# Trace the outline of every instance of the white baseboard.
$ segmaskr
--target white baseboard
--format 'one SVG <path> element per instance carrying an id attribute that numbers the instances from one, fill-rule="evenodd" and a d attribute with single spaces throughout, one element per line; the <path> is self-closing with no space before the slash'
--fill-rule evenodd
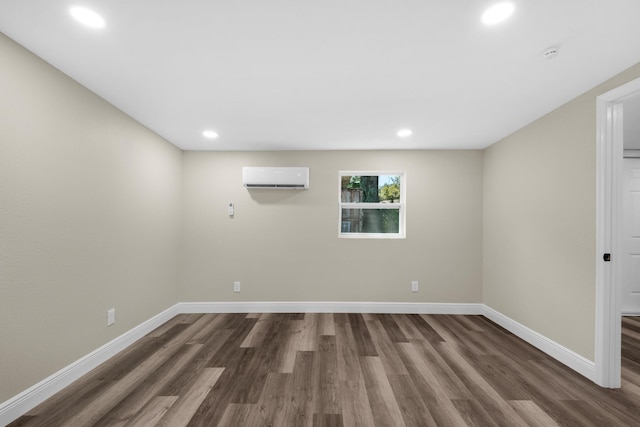
<path id="1" fill-rule="evenodd" d="M 0 404 L 0 426 L 6 425 L 29 411 L 93 369 L 128 347 L 147 334 L 163 324 L 178 314 L 177 305 L 175 305 L 130 330 L 36 384 L 23 392 Z"/>
<path id="2" fill-rule="evenodd" d="M 383 313 L 406 314 L 448 314 L 483 315 L 494 322 L 591 380 L 595 379 L 595 367 L 593 362 L 486 306 L 478 303 L 397 303 L 369 302 L 186 302 L 178 303 L 113 340 L 0 405 L 0 425 L 7 424 L 24 414 L 79 378 L 129 346 L 176 315 L 183 313 L 305 313 L 309 312 L 324 313 Z"/>
<path id="3" fill-rule="evenodd" d="M 177 304 L 180 313 L 373 313 L 414 314 L 454 314 L 477 315 L 482 314 L 483 305 L 470 303 L 405 303 L 397 302 L 393 303 L 381 302 L 190 302 Z"/>
<path id="4" fill-rule="evenodd" d="M 596 376 L 595 363 L 550 339 L 485 305 L 482 314 L 487 318 L 540 350 L 550 356 L 587 378 L 595 382 Z"/>

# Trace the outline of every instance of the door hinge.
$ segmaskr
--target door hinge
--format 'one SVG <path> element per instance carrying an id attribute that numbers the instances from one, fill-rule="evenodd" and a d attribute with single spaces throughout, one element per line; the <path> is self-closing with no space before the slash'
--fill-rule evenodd
<path id="1" fill-rule="evenodd" d="M 609 253 L 605 253 L 603 256 L 603 260 L 606 262 L 610 262 L 611 260 L 611 254 Z"/>

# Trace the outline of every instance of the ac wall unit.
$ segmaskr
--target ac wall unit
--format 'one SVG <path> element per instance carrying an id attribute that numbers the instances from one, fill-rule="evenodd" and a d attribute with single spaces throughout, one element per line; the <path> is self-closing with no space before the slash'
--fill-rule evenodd
<path id="1" fill-rule="evenodd" d="M 309 167 L 243 167 L 243 185 L 247 188 L 251 189 L 255 188 L 272 189 L 309 189 Z"/>

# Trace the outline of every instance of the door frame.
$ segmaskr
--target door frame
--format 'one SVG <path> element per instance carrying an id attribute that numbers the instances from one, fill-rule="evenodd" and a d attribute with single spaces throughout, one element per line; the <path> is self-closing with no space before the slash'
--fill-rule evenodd
<path id="1" fill-rule="evenodd" d="M 640 78 L 639 78 L 597 97 L 596 102 L 597 109 L 596 126 L 597 130 L 596 151 L 596 308 L 595 343 L 595 382 L 601 386 L 611 388 L 620 388 L 621 381 L 621 263 L 617 256 L 622 253 L 622 190 L 623 168 L 623 100 L 628 97 L 640 93 Z M 611 262 L 606 262 L 602 259 L 605 253 L 611 254 Z"/>

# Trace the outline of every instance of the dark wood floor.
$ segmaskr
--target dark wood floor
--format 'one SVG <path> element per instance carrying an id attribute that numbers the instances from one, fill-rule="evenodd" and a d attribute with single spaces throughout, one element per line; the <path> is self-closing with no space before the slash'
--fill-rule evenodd
<path id="1" fill-rule="evenodd" d="M 623 319 L 623 389 L 603 390 L 481 316 L 321 314 L 208 314 L 204 315 L 180 315 L 16 421 L 12 426 L 153 426 L 432 426 L 640 426 L 640 319 Z"/>

